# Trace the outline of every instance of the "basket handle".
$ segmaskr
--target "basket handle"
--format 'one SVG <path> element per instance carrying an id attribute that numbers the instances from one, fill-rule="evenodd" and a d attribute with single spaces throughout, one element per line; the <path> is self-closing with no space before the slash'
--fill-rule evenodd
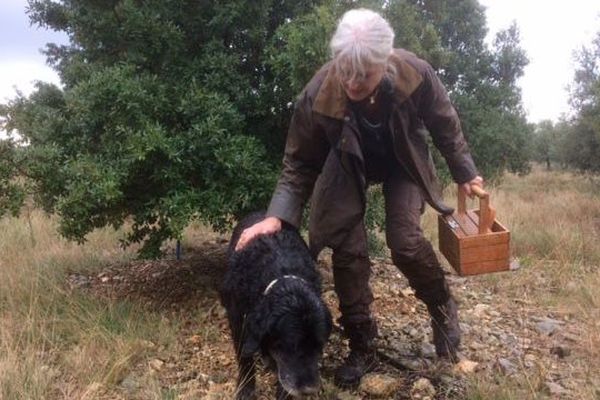
<path id="1" fill-rule="evenodd" d="M 479 199 L 479 233 L 481 234 L 490 233 L 495 219 L 495 209 L 491 206 L 489 193 L 478 185 L 471 185 L 471 190 Z M 461 190 L 459 184 L 457 197 L 458 201 L 458 206 L 457 211 L 459 214 L 466 215 L 466 194 Z"/>

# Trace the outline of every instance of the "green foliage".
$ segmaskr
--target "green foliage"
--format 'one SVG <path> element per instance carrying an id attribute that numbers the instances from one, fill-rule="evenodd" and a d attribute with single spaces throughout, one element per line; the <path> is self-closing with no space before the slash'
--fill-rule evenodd
<path id="1" fill-rule="evenodd" d="M 429 60 L 441 75 L 458 109 L 478 166 L 488 180 L 507 170 L 525 172 L 528 128 L 520 104 L 520 94 L 515 84 L 527 61 L 520 47 L 516 26 L 499 35 L 493 50 L 483 43 L 486 30 L 483 8 L 474 0 L 397 1 L 299 0 L 291 2 L 258 1 L 204 2 L 191 1 L 77 0 L 28 0 L 31 23 L 68 33 L 71 42 L 67 46 L 48 45 L 45 51 L 51 65 L 59 72 L 63 87 L 40 83 L 31 97 L 18 96 L 0 109 L 3 127 L 10 132 L 18 132 L 25 145 L 19 151 L 11 142 L 3 143 L 0 185 L 0 213 L 17 209 L 24 192 L 19 179 L 26 179 L 42 208 L 61 215 L 60 231 L 67 237 L 82 242 L 91 230 L 107 225 L 131 227 L 124 243 L 143 242 L 142 256 L 157 256 L 162 241 L 179 237 L 190 219 L 198 218 L 221 230 L 235 218 L 250 209 L 265 208 L 276 176 L 294 99 L 315 71 L 327 60 L 329 40 L 338 17 L 349 8 L 366 6 L 380 11 L 389 19 L 397 34 L 395 42 Z"/>
<path id="2" fill-rule="evenodd" d="M 571 91 L 571 104 L 575 112 L 574 118 L 566 124 L 561 142 L 561 155 L 564 163 L 573 168 L 584 171 L 600 172 L 600 30 L 591 46 L 582 49 L 577 55 L 579 66 L 575 73 L 575 79 Z"/>
<path id="3" fill-rule="evenodd" d="M 232 219 L 253 209 L 265 207 L 274 182 L 275 169 L 264 147 L 257 138 L 250 120 L 268 114 L 256 106 L 261 76 L 256 67 L 268 37 L 279 23 L 311 4 L 274 8 L 267 2 L 228 4 L 203 7 L 196 2 L 151 2 L 82 0 L 72 2 L 30 1 L 30 16 L 33 22 L 70 33 L 70 46 L 48 46 L 46 54 L 63 79 L 64 89 L 41 83 L 30 98 L 19 96 L 2 109 L 5 129 L 17 132 L 29 146 L 24 147 L 26 176 L 34 183 L 38 201 L 47 210 L 61 215 L 60 232 L 68 238 L 80 241 L 93 229 L 107 225 L 118 227 L 129 221 L 131 228 L 124 243 L 144 242 L 141 255 L 155 257 L 164 239 L 178 238 L 190 219 L 198 218 L 218 229 L 227 228 Z M 3 187 L 3 199 L 13 193 Z"/>
<path id="4" fill-rule="evenodd" d="M 385 202 L 381 185 L 377 185 L 369 188 L 367 195 L 367 206 L 365 214 L 365 226 L 368 233 L 367 236 L 369 254 L 372 256 L 384 257 L 387 251 L 386 241 L 381 238 L 381 233 L 385 226 Z"/>
<path id="5" fill-rule="evenodd" d="M 25 192 L 23 186 L 18 181 L 19 172 L 18 168 L 19 162 L 19 150 L 12 140 L 0 140 L 0 216 L 10 212 L 14 216 L 18 215 L 20 209 L 23 203 L 25 196 Z"/>
<path id="6" fill-rule="evenodd" d="M 560 144 L 561 134 L 559 125 L 555 126 L 553 122 L 548 119 L 537 124 L 533 133 L 532 154 L 533 160 L 544 164 L 549 171 L 552 167 L 552 163 L 556 164 L 560 162 L 561 155 Z"/>

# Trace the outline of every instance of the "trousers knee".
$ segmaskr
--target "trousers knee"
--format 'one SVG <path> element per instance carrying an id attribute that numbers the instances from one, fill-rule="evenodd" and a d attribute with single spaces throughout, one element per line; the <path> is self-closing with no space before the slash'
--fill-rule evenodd
<path id="1" fill-rule="evenodd" d="M 334 252 L 332 259 L 335 285 L 335 289 L 339 302 L 339 308 L 342 315 L 341 321 L 352 323 L 363 323 L 371 320 L 370 305 L 374 299 L 369 285 L 370 271 L 370 262 L 368 257 L 346 253 Z"/>
<path id="2" fill-rule="evenodd" d="M 405 251 L 396 251 L 392 250 L 392 260 L 397 267 L 405 276 L 408 280 L 410 285 L 415 291 L 415 296 L 421 300 L 428 304 L 440 304 L 445 302 L 451 294 L 445 279 L 445 275 L 433 248 L 429 242 L 425 240 L 418 248 Z"/>

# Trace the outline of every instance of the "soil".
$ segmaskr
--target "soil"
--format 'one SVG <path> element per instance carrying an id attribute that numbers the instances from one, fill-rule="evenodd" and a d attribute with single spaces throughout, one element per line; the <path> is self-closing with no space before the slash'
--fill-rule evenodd
<path id="1" fill-rule="evenodd" d="M 374 376 L 392 377 L 397 384 L 383 398 L 396 399 L 459 399 L 465 396 L 469 378 L 475 376 L 522 380 L 523 376 L 541 377 L 541 381 L 527 390 L 545 392 L 548 396 L 566 398 L 581 383 L 568 374 L 570 362 L 575 358 L 579 334 L 567 316 L 552 315 L 524 300 L 507 298 L 486 280 L 477 277 L 463 278 L 449 273 L 448 279 L 459 304 L 462 332 L 461 364 L 454 365 L 438 360 L 430 340 L 431 331 L 426 307 L 415 298 L 406 280 L 386 258 L 373 261 L 371 284 L 376 298 L 373 307 L 379 326 L 378 351 L 381 362 Z M 165 393 L 173 392 L 179 399 L 231 399 L 235 389 L 236 365 L 225 314 L 218 298 L 218 287 L 225 270 L 226 239 L 218 238 L 205 242 L 197 248 L 185 250 L 182 260 L 137 261 L 122 265 L 110 265 L 94 276 L 70 274 L 67 284 L 73 289 L 86 291 L 91 295 L 117 300 L 132 300 L 141 303 L 151 311 L 180 322 L 177 343 L 166 349 L 156 348 L 151 358 L 141 361 L 110 396 L 118 395 L 123 398 L 144 398 L 135 394 L 136 382 L 149 373 L 156 377 Z M 361 399 L 375 397 L 375 390 L 365 386 L 353 391 L 339 391 L 333 387 L 333 371 L 348 351 L 336 325 L 324 355 L 322 368 L 323 388 L 320 399 Z M 338 314 L 329 258 L 325 255 L 318 263 L 323 277 L 323 296 L 336 318 Z M 274 376 L 261 370 L 257 387 L 263 399 L 273 398 Z M 420 392 L 424 382 L 433 387 Z"/>

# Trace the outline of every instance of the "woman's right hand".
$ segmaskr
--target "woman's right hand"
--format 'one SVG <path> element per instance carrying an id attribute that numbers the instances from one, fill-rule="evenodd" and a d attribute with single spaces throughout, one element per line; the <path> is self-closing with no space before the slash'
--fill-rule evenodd
<path id="1" fill-rule="evenodd" d="M 275 233 L 281 230 L 282 226 L 282 223 L 280 219 L 276 217 L 267 217 L 259 222 L 244 230 L 240 236 L 235 248 L 235 251 L 238 251 L 242 249 L 250 242 L 258 236 L 262 235 Z"/>

